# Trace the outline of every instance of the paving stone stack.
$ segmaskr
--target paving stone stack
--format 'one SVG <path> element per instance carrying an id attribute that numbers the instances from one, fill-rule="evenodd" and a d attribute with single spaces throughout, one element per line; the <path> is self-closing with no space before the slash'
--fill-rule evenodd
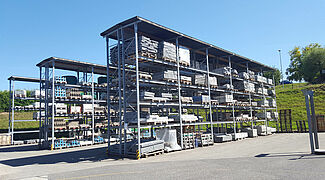
<path id="1" fill-rule="evenodd" d="M 257 75 L 256 74 L 255 79 L 257 82 L 265 83 L 266 85 L 267 81 L 267 78 L 264 77 L 259 75 Z"/>
<path id="2" fill-rule="evenodd" d="M 142 36 L 138 36 L 138 50 L 140 54 L 144 54 L 148 53 L 156 57 L 157 57 L 158 51 L 158 42 L 149 38 L 149 37 Z M 135 44 L 133 40 L 130 45 L 126 50 L 126 54 L 129 55 L 134 55 L 135 53 Z"/>
<path id="3" fill-rule="evenodd" d="M 153 79 L 158 80 L 170 80 L 177 81 L 177 71 L 167 70 L 166 71 L 154 73 L 152 77 Z"/>
<path id="4" fill-rule="evenodd" d="M 255 86 L 254 84 L 247 81 L 236 81 L 232 84 L 234 84 L 234 88 L 239 90 L 251 92 L 255 92 Z"/>
<path id="5" fill-rule="evenodd" d="M 159 42 L 158 49 L 158 58 L 174 62 L 176 62 L 176 46 L 173 44 L 168 42 L 162 41 L 163 42 Z"/>
<path id="6" fill-rule="evenodd" d="M 206 86 L 207 84 L 207 76 L 204 74 L 196 74 L 194 78 L 194 84 L 201 86 Z"/>

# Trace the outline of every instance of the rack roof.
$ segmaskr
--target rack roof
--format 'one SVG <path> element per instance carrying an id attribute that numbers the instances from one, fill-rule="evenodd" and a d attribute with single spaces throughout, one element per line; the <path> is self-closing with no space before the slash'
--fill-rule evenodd
<path id="1" fill-rule="evenodd" d="M 248 62 L 249 68 L 253 68 L 258 71 L 260 70 L 267 71 L 274 71 L 275 69 L 273 68 L 253 60 L 216 46 L 197 39 L 179 32 L 166 27 L 148 20 L 138 16 L 135 17 L 128 19 L 113 26 L 100 34 L 101 36 L 106 37 L 106 36 L 113 39 L 117 39 L 115 31 L 121 27 L 128 28 L 128 30 L 133 31 L 132 28 L 127 27 L 134 24 L 134 23 L 138 23 L 138 31 L 146 35 L 158 38 L 160 38 L 156 40 L 160 40 L 169 41 L 174 40 L 179 36 L 179 44 L 187 47 L 194 50 L 201 50 L 209 47 L 209 55 L 212 55 L 216 57 L 231 57 L 231 61 L 239 64 L 246 65 Z"/>
<path id="2" fill-rule="evenodd" d="M 23 76 L 11 76 L 7 79 L 9 80 L 16 81 L 31 82 L 39 83 L 40 81 L 40 79 L 38 78 L 22 77 Z M 44 81 L 43 79 L 42 81 Z"/>

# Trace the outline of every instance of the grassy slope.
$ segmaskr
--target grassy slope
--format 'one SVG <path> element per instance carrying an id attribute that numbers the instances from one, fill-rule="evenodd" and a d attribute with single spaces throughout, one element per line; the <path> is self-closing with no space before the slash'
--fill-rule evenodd
<path id="1" fill-rule="evenodd" d="M 292 85 L 285 85 L 285 87 L 279 86 L 276 87 L 277 101 L 278 110 L 285 109 L 291 109 L 292 111 L 292 117 L 293 121 L 302 120 L 307 120 L 305 101 L 304 94 L 300 91 L 303 89 L 310 89 L 315 91 L 314 96 L 315 108 L 316 114 L 325 114 L 325 84 L 322 84 L 310 85 L 306 83 L 296 83 Z"/>
<path id="2" fill-rule="evenodd" d="M 38 122 L 15 122 L 14 124 L 14 128 L 17 129 L 35 128 L 38 128 Z M 15 112 L 15 120 L 23 120 L 32 119 L 33 115 L 33 112 Z M 6 112 L 2 112 L 4 113 L 0 113 L 0 129 L 8 129 L 8 122 L 9 114 Z"/>

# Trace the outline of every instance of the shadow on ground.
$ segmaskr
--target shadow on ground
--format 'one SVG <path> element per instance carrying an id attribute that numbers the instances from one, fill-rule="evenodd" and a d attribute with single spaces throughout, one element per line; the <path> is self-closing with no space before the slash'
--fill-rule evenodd
<path id="1" fill-rule="evenodd" d="M 99 161 L 111 159 L 112 160 L 117 160 L 121 159 L 120 157 L 112 156 L 107 157 L 106 151 L 107 147 L 97 147 L 99 148 L 94 148 L 90 149 L 82 150 L 67 152 L 56 153 L 44 155 L 36 156 L 21 158 L 6 160 L 0 161 L 0 164 L 2 164 L 14 167 L 15 167 L 38 164 L 46 164 L 67 163 L 76 163 L 84 161 L 98 162 Z M 2 151 L 5 152 L 7 151 Z"/>
<path id="2" fill-rule="evenodd" d="M 254 157 L 261 158 L 266 158 L 283 157 L 298 157 L 296 158 L 287 159 L 290 160 L 309 159 L 324 158 L 325 158 L 325 155 L 320 155 L 310 154 L 302 152 L 289 152 L 287 153 L 274 153 L 266 154 L 268 153 L 263 154 L 259 154 Z"/>

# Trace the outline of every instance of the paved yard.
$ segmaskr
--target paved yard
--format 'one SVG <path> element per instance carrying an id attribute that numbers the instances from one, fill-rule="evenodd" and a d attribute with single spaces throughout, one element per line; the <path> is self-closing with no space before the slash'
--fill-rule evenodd
<path id="1" fill-rule="evenodd" d="M 138 179 L 142 178 L 171 179 L 267 179 L 325 179 L 325 155 L 310 155 L 310 151 L 308 134 L 278 134 L 274 135 L 221 144 L 216 144 L 213 146 L 183 151 L 175 152 L 139 160 L 122 159 L 109 158 L 105 156 L 105 145 L 101 145 L 71 149 L 66 149 L 57 151 L 37 150 L 37 146 L 16 146 L 11 148 L 5 147 L 0 148 L 0 179 L 20 179 L 24 178 L 29 179 Z M 320 147 L 325 141 L 325 134 L 320 134 Z"/>

